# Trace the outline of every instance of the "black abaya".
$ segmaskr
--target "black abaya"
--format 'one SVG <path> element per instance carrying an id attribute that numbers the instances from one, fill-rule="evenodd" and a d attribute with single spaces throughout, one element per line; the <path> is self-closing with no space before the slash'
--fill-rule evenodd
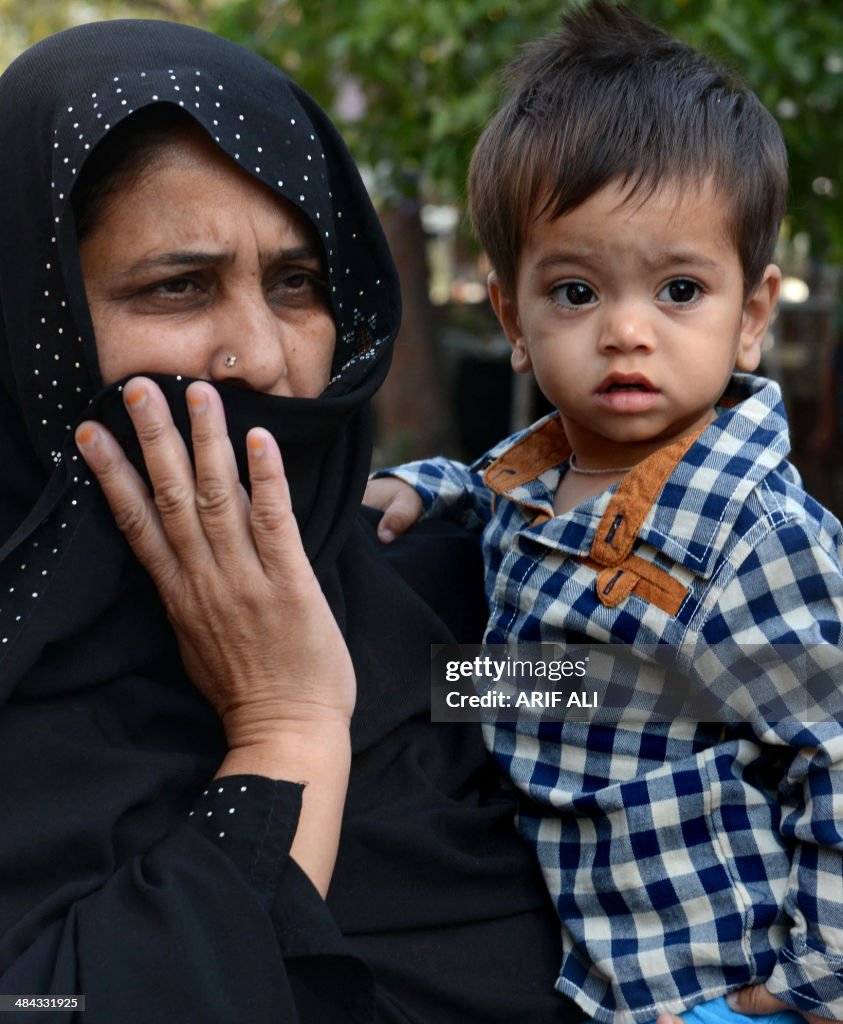
<path id="1" fill-rule="evenodd" d="M 559 956 L 559 932 L 535 866 L 511 828 L 512 802 L 496 781 L 475 727 L 429 723 L 429 644 L 478 637 L 482 626 L 481 569 L 472 539 L 432 525 L 384 551 L 358 510 L 370 454 L 368 401 L 385 374 L 399 316 L 396 277 L 375 216 L 347 151 L 320 110 L 279 71 L 238 47 L 191 28 L 157 22 L 114 22 L 76 28 L 46 41 L 20 58 L 0 80 L 0 125 L 7 143 L 0 154 L 0 328 L 0 488 L 0 992 L 19 995 L 85 994 L 86 1012 L 13 1013 L 3 1019 L 98 1024 L 576 1020 L 579 1012 L 552 990 Z M 99 418 L 133 448 L 117 385 L 102 390 L 78 258 L 70 194 L 88 154 L 121 119 L 162 101 L 182 105 L 243 167 L 305 211 L 324 247 L 338 338 L 333 381 L 320 399 L 298 401 L 220 387 L 235 447 L 254 422 L 273 430 L 282 447 L 304 545 L 351 651 L 360 692 L 352 728 L 353 764 L 336 872 L 325 903 L 288 855 L 300 806 L 300 786 L 256 777 L 230 777 L 209 783 L 226 751 L 220 724 L 184 674 L 173 636 L 151 584 L 129 551 L 72 442 L 72 426 L 86 416 Z M 160 378 L 175 416 L 183 420 L 183 379 Z"/>

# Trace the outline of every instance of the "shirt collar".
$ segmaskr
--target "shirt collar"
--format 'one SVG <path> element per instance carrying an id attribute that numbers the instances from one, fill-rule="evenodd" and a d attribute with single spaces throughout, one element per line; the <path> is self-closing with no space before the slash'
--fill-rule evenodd
<path id="1" fill-rule="evenodd" d="M 737 373 L 733 375 L 718 407 L 718 418 L 699 433 L 661 449 L 635 467 L 620 481 L 614 493 L 608 492 L 588 507 L 592 520 L 599 514 L 595 542 L 609 565 L 624 558 L 638 538 L 700 576 L 709 576 L 740 512 L 752 490 L 782 463 L 789 451 L 787 421 L 778 384 L 760 377 Z M 493 491 L 506 496 L 545 519 L 552 513 L 552 479 L 572 451 L 557 413 L 552 413 L 494 453 L 495 457 L 483 477 Z M 543 478 L 547 486 L 531 486 Z"/>

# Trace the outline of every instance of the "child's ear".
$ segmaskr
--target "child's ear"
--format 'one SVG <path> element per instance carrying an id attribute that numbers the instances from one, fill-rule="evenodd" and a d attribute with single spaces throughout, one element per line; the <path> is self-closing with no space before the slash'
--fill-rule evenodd
<path id="1" fill-rule="evenodd" d="M 761 349 L 779 294 L 781 283 L 781 273 L 778 267 L 771 264 L 766 267 L 761 281 L 746 301 L 743 312 L 739 347 L 736 362 L 736 369 L 752 373 L 758 367 L 761 357 Z"/>
<path id="2" fill-rule="evenodd" d="M 515 373 L 527 373 L 531 368 L 531 363 L 518 315 L 516 303 L 504 291 L 496 274 L 493 270 L 489 275 L 487 281 L 488 292 L 493 309 L 512 348 L 511 357 L 511 364 Z"/>

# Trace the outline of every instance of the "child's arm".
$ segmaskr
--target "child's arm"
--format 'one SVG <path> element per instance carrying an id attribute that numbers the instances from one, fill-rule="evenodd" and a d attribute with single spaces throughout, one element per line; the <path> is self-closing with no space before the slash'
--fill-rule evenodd
<path id="1" fill-rule="evenodd" d="M 378 538 L 384 543 L 389 543 L 402 534 L 422 516 L 424 509 L 422 498 L 410 484 L 395 477 L 386 476 L 369 479 L 363 498 L 363 504 L 384 513 L 377 527 Z"/>
<path id="2" fill-rule="evenodd" d="M 441 457 L 410 463 L 380 471 L 369 481 L 363 500 L 365 505 L 383 510 L 384 514 L 378 527 L 378 535 L 382 541 L 389 542 L 404 532 L 419 518 L 441 518 L 461 523 L 471 529 L 481 530 L 491 516 L 491 496 L 482 478 L 480 467 L 485 464 L 486 456 L 471 466 Z"/>

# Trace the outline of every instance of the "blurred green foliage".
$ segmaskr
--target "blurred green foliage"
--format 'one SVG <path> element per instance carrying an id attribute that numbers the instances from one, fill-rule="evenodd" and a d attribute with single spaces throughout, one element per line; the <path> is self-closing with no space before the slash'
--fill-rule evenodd
<path id="1" fill-rule="evenodd" d="M 519 45 L 556 27 L 559 12 L 570 0 L 324 0 L 224 0 L 207 13 L 207 26 L 256 50 L 292 74 L 331 111 L 359 162 L 372 170 L 376 192 L 388 201 L 421 191 L 428 198 L 461 203 L 469 155 L 481 128 L 498 103 L 497 72 L 514 54 Z M 792 176 L 789 230 L 809 232 L 814 257 L 843 262 L 843 205 L 840 201 L 843 155 L 843 23 L 838 0 L 630 0 L 637 12 L 738 70 L 780 121 L 790 149 Z"/>
<path id="2" fill-rule="evenodd" d="M 249 46 L 291 73 L 331 111 L 359 162 L 371 170 L 375 191 L 386 202 L 408 195 L 462 203 L 468 159 L 476 138 L 498 102 L 497 74 L 521 44 L 555 28 L 560 11 L 576 0 L 0 0 L 0 60 L 7 61 L 33 41 L 66 26 L 103 17 L 148 16 L 198 23 Z M 814 256 L 843 264 L 843 17 L 838 0 L 629 0 L 637 12 L 738 70 L 779 120 L 787 140 L 791 162 L 790 232 L 808 232 Z"/>
<path id="3" fill-rule="evenodd" d="M 194 22 L 201 18 L 203 0 L 0 0 L 0 69 L 6 66 L 21 52 L 42 38 L 72 26 L 102 19 L 137 17 Z"/>

